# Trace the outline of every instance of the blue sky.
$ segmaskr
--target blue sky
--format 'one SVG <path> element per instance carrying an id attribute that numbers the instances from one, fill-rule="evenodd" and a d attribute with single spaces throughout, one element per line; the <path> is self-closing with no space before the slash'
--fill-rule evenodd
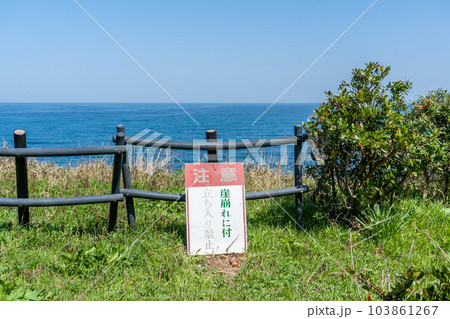
<path id="1" fill-rule="evenodd" d="M 156 80 L 180 102 L 273 102 L 373 1 L 360 0 L 356 1 L 314 0 L 305 1 L 219 0 L 114 1 L 110 0 L 78 0 Z M 71 0 L 0 0 L 0 102 L 171 102 L 170 98 Z M 450 90 L 450 1 L 379 0 L 292 88 L 279 102 L 321 102 L 325 99 L 324 91 L 336 89 L 341 80 L 348 80 L 353 68 L 363 66 L 365 62 L 376 61 L 392 67 L 390 80 L 411 80 L 414 84 L 411 99 L 430 90 L 442 87 Z"/>

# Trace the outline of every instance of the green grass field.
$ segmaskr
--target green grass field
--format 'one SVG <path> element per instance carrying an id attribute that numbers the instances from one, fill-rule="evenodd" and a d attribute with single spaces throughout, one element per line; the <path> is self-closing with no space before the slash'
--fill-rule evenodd
<path id="1" fill-rule="evenodd" d="M 30 228 L 18 227 L 17 208 L 0 207 L 0 299 L 91 300 L 354 300 L 367 299 L 367 294 L 345 270 L 346 264 L 367 274 L 375 283 L 386 290 L 395 280 L 395 274 L 404 270 L 410 265 L 426 271 L 449 263 L 450 237 L 450 209 L 437 201 L 424 201 L 413 198 L 398 200 L 391 210 L 393 214 L 404 216 L 404 223 L 401 228 L 385 235 L 375 232 L 372 238 L 359 224 L 351 228 L 323 219 L 305 196 L 306 231 L 297 230 L 291 217 L 294 213 L 294 198 L 290 197 L 251 201 L 247 202 L 248 252 L 239 257 L 240 266 L 232 271 L 230 266 L 216 267 L 213 258 L 188 256 L 186 252 L 185 231 L 185 204 L 135 199 L 138 231 L 127 231 L 124 202 L 119 205 L 119 230 L 109 235 L 106 230 L 109 206 L 105 204 L 54 208 L 32 208 Z M 29 164 L 29 180 L 30 197 L 51 197 L 105 194 L 110 191 L 111 168 L 102 163 L 91 162 L 76 168 L 70 169 L 34 163 Z M 148 190 L 172 192 L 184 192 L 184 173 L 162 171 L 150 174 L 133 170 L 134 188 Z M 246 172 L 246 187 L 248 191 L 293 186 L 293 177 L 279 172 L 254 167 Z M 13 161 L 0 159 L 0 197 L 15 197 L 15 178 Z"/>

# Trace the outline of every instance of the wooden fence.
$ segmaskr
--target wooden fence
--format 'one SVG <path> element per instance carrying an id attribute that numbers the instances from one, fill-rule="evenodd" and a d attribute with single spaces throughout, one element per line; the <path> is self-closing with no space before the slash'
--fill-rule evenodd
<path id="1" fill-rule="evenodd" d="M 125 125 L 119 125 L 113 139 L 115 146 L 64 148 L 26 148 L 26 131 L 18 130 L 14 132 L 14 148 L 6 148 L 0 149 L 0 157 L 15 157 L 17 198 L 0 198 L 0 206 L 9 206 L 18 207 L 19 225 L 26 225 L 30 223 L 29 212 L 29 207 L 80 205 L 102 203 L 110 203 L 108 226 L 108 231 L 115 231 L 117 226 L 118 202 L 125 200 L 129 228 L 136 229 L 136 218 L 133 198 L 139 198 L 180 202 L 185 202 L 185 194 L 165 193 L 133 189 L 127 152 L 127 145 L 188 150 L 203 150 L 208 152 L 208 162 L 218 162 L 218 151 L 267 147 L 294 144 L 294 183 L 293 187 L 245 193 L 246 200 L 251 200 L 291 195 L 295 195 L 296 210 L 295 217 L 298 227 L 303 227 L 302 193 L 309 191 L 308 186 L 302 184 L 302 164 L 300 160 L 303 142 L 309 137 L 302 133 L 301 125 L 296 125 L 292 136 L 241 142 L 218 142 L 216 130 L 210 130 L 206 132 L 206 141 L 202 143 L 168 141 L 164 140 L 140 138 L 126 136 Z M 79 156 L 103 155 L 114 155 L 111 194 L 91 196 L 56 198 L 28 198 L 28 189 L 27 157 Z M 120 188 L 120 181 L 122 175 L 124 188 Z"/>

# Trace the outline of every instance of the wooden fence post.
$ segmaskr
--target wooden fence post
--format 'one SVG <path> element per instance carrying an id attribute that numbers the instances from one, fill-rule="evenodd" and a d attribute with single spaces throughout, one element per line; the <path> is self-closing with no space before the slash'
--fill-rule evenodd
<path id="1" fill-rule="evenodd" d="M 298 140 L 296 141 L 294 153 L 294 174 L 295 186 L 297 187 L 302 185 L 302 165 L 301 161 L 302 145 L 303 141 L 302 126 L 300 125 L 295 125 L 294 133 Z M 295 221 L 296 219 L 296 226 L 299 228 L 303 228 L 304 224 L 303 218 L 302 201 L 303 193 L 298 193 L 295 200 L 296 208 Z"/>
<path id="2" fill-rule="evenodd" d="M 216 130 L 207 130 L 206 133 L 206 140 L 209 142 L 216 142 L 217 140 L 217 134 Z M 209 151 L 208 149 L 208 162 L 211 163 L 217 163 L 218 161 L 218 155 L 217 150 L 213 150 Z"/>
<path id="3" fill-rule="evenodd" d="M 123 154 L 120 152 L 114 155 L 113 173 L 112 180 L 112 187 L 111 194 L 116 194 L 120 193 L 120 180 L 122 169 Z M 116 229 L 117 219 L 118 203 L 115 199 L 115 201 L 111 202 L 110 206 L 109 221 L 108 231 L 113 233 Z M 121 132 L 116 134 L 116 145 L 124 145 L 124 140 L 125 134 Z"/>
<path id="4" fill-rule="evenodd" d="M 27 157 L 15 157 L 16 178 L 17 198 L 28 198 L 28 189 L 27 166 Z M 15 130 L 14 133 L 14 148 L 27 148 L 26 137 L 26 132 L 23 130 Z M 29 216 L 29 207 L 18 206 L 18 213 L 19 225 L 23 226 L 28 225 L 30 221 Z"/>
<path id="5" fill-rule="evenodd" d="M 126 204 L 126 208 L 127 212 L 128 224 L 131 229 L 135 230 L 137 229 L 136 225 L 136 221 L 134 205 L 134 201 L 132 196 L 125 196 Z M 124 188 L 128 189 L 132 189 L 132 184 L 130 168 L 128 164 L 129 160 L 128 159 L 128 153 L 123 155 L 123 160 L 122 169 Z M 117 126 L 117 133 L 123 133 L 126 137 L 125 127 L 123 124 Z"/>

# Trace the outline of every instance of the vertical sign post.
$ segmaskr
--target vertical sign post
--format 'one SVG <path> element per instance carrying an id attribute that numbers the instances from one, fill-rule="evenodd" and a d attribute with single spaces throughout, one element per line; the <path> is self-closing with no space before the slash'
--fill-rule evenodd
<path id="1" fill-rule="evenodd" d="M 243 253 L 247 251 L 244 175 L 243 163 L 204 163 L 200 164 L 185 164 L 186 180 L 187 239 L 187 249 L 189 255 L 225 254 L 230 253 Z"/>

